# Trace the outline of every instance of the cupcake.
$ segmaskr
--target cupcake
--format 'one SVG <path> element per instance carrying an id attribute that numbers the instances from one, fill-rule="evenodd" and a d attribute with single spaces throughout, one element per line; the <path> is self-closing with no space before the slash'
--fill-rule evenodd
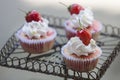
<path id="1" fill-rule="evenodd" d="M 30 53 L 39 53 L 44 52 L 49 50 L 53 47 L 56 35 L 56 33 L 55 29 L 52 28 L 48 26 L 48 22 L 49 24 L 48 20 L 47 20 L 41 16 L 40 15 L 37 11 L 33 10 L 31 11 L 27 14 L 25 18 L 26 20 L 25 24 L 23 25 L 21 29 L 16 32 L 16 37 L 18 38 L 21 45 L 24 50 Z"/>
<path id="2" fill-rule="evenodd" d="M 94 17 L 93 13 L 90 8 L 83 8 L 81 5 L 76 4 L 72 5 L 68 8 L 71 15 L 69 19 L 65 21 L 64 26 L 66 31 L 66 35 L 69 40 L 70 38 L 75 36 L 76 34 L 76 32 L 79 26 L 84 26 L 82 27 L 89 29 L 92 34 L 93 39 L 96 40 L 97 40 L 100 32 L 102 28 L 102 24 L 97 20 L 94 19 Z"/>
<path id="3" fill-rule="evenodd" d="M 82 33 L 81 31 L 77 32 L 78 35 L 75 37 L 69 38 L 71 39 L 67 42 L 68 43 L 64 45 L 61 50 L 61 54 L 63 55 L 63 58 L 67 68 L 68 68 L 75 71 L 82 72 L 87 72 L 94 69 L 96 66 L 98 62 L 100 55 L 101 57 L 102 51 L 100 48 L 100 47 L 97 46 L 95 41 L 94 39 L 90 39 L 90 37 L 87 41 L 86 39 L 88 38 L 83 39 L 83 36 L 85 36 L 86 38 L 85 34 L 86 34 L 86 30 L 84 33 L 84 29 Z M 79 35 L 82 34 L 84 35 L 82 36 Z"/>
<path id="4" fill-rule="evenodd" d="M 92 38 L 97 41 L 98 39 L 103 26 L 99 21 L 95 20 L 94 20 L 92 24 L 92 26 L 91 24 L 88 28 L 88 30 L 89 28 L 92 34 Z M 92 29 L 90 29 L 90 28 L 91 28 Z"/>

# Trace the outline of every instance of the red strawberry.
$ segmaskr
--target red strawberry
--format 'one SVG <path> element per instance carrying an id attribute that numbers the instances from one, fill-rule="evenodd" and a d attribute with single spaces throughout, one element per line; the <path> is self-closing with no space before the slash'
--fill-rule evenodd
<path id="1" fill-rule="evenodd" d="M 77 33 L 77 37 L 79 37 L 85 45 L 88 45 L 90 42 L 92 36 L 90 32 L 86 29 L 81 29 L 83 30 L 78 30 Z"/>
<path id="2" fill-rule="evenodd" d="M 69 6 L 68 9 L 71 15 L 74 14 L 79 14 L 80 11 L 85 9 L 80 5 L 78 4 L 73 4 Z"/>
<path id="3" fill-rule="evenodd" d="M 41 19 L 41 15 L 39 14 L 40 13 L 35 10 L 31 10 L 33 11 L 29 11 L 26 15 L 25 18 L 27 22 L 36 21 L 40 21 Z"/>

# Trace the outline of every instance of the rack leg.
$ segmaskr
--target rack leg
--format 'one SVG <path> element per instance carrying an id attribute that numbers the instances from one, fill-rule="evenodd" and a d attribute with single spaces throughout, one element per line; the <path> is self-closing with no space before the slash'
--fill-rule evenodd
<path id="1" fill-rule="evenodd" d="M 63 66 L 65 75 L 64 80 L 67 80 L 68 72 L 68 70 L 64 64 L 64 68 Z"/>
<path id="2" fill-rule="evenodd" d="M 65 74 L 64 80 L 67 80 L 67 74 Z"/>
<path id="3" fill-rule="evenodd" d="M 27 57 L 27 61 L 28 61 L 31 55 L 31 53 L 29 53 Z"/>

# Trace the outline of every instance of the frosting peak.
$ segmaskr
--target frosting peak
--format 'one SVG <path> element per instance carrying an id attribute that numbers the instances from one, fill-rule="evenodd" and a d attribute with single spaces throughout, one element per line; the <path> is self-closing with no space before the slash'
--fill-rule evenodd
<path id="1" fill-rule="evenodd" d="M 88 8 L 84 9 L 86 10 L 82 10 L 78 16 L 80 17 L 80 22 L 82 26 L 87 27 L 93 23 L 94 19 L 93 12 Z"/>
<path id="2" fill-rule="evenodd" d="M 81 40 L 77 37 L 74 37 L 70 39 L 67 44 L 69 46 L 67 46 L 70 52 L 71 55 L 73 53 L 79 56 L 82 55 L 86 55 L 86 57 L 89 53 L 94 52 L 96 47 L 97 47 L 96 43 L 92 38 L 88 46 L 84 45 Z"/>
<path id="3" fill-rule="evenodd" d="M 74 28 L 78 28 L 80 25 L 80 24 L 84 27 L 88 27 L 90 24 L 91 26 L 94 20 L 93 12 L 90 10 L 92 9 L 86 8 L 83 10 L 81 10 L 79 14 L 73 14 L 67 22 L 68 23 L 70 24 L 68 25 Z"/>
<path id="4" fill-rule="evenodd" d="M 48 31 L 48 22 L 49 24 L 48 20 L 44 19 L 42 19 L 43 21 L 36 22 L 36 21 L 29 22 L 24 24 L 23 28 L 22 29 L 23 32 L 30 38 L 35 37 L 36 38 L 40 38 L 42 36 L 46 36 Z"/>

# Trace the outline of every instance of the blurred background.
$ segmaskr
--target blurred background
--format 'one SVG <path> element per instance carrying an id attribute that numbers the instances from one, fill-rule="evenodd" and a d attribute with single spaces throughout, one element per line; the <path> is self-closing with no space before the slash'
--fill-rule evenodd
<path id="1" fill-rule="evenodd" d="M 51 15 L 59 17 L 64 17 L 68 18 L 70 15 L 68 12 L 66 7 L 60 4 L 59 3 L 59 2 L 63 2 L 65 4 L 69 6 L 70 4 L 75 3 L 76 3 L 80 4 L 85 7 L 91 7 L 94 14 L 95 18 L 99 20 L 103 23 L 108 24 L 110 24 L 116 27 L 120 27 L 120 0 L 0 0 L 0 49 L 1 49 L 8 39 L 13 33 L 14 32 L 25 22 L 25 20 L 24 18 L 26 14 L 20 11 L 19 9 L 21 9 L 27 12 L 34 9 L 40 12 L 40 14 Z M 53 78 L 53 80 L 63 80 L 62 78 L 54 77 L 55 76 L 50 76 L 38 73 L 36 73 L 25 71 L 8 68 L 0 67 L 0 80 L 48 80 L 49 76 L 51 78 Z M 105 74 L 101 80 L 119 80 L 120 78 L 120 60 L 120 55 L 117 56 L 117 57 Z"/>

